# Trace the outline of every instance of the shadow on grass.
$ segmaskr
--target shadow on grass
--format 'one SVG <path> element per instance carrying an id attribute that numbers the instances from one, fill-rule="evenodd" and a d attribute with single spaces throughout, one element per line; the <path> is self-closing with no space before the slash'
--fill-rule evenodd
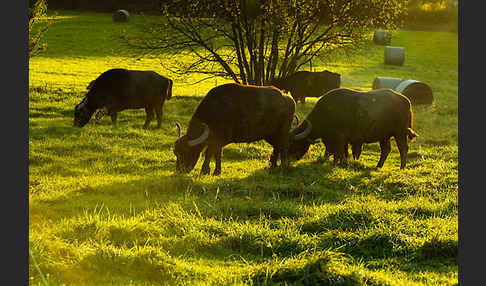
<path id="1" fill-rule="evenodd" d="M 74 118 L 74 106 L 70 109 L 61 108 L 53 106 L 49 106 L 45 107 L 40 107 L 30 108 L 29 111 L 29 118 L 46 118 L 61 117 Z"/>
<path id="2" fill-rule="evenodd" d="M 304 204 L 312 204 L 318 202 L 339 202 L 350 193 L 342 190 L 332 182 L 326 184 L 326 176 L 331 170 L 333 166 L 314 164 L 302 164 L 297 166 L 284 169 L 278 167 L 273 169 L 267 168 L 257 170 L 245 178 L 217 178 L 199 175 L 193 176 L 174 172 L 169 175 L 156 176 L 149 176 L 143 179 L 120 183 L 114 183 L 93 187 L 87 185 L 70 192 L 74 200 L 63 198 L 48 201 L 49 205 L 59 209 L 68 209 L 72 210 L 63 214 L 64 218 L 81 214 L 69 206 L 75 205 L 77 209 L 93 209 L 101 202 L 108 208 L 115 207 L 114 213 L 126 214 L 127 208 L 123 206 L 123 200 L 128 199 L 133 200 L 134 205 L 144 205 L 149 200 L 165 201 L 169 202 L 190 199 L 186 201 L 188 207 L 193 208 L 192 201 L 211 201 L 213 207 L 200 208 L 201 215 L 217 216 L 221 218 L 238 217 L 250 218 L 262 208 L 265 215 L 265 207 L 269 212 L 269 216 L 274 218 L 297 215 L 297 211 L 287 206 L 279 207 L 277 201 L 286 201 L 291 202 L 297 200 Z M 150 173 L 150 169 L 157 170 L 175 170 L 175 159 L 168 164 L 158 165 L 144 169 L 144 173 Z M 231 205 L 232 200 L 238 202 L 234 206 L 240 205 L 244 207 L 235 213 L 231 213 L 229 208 L 226 214 L 218 215 L 218 212 Z M 216 192 L 220 193 L 219 197 L 214 200 Z M 112 201 L 113 195 L 119 199 Z M 144 158 L 144 160 L 155 160 L 150 158 Z M 62 152 L 70 152 L 68 148 Z M 88 158 L 85 160 L 94 160 L 94 158 Z M 127 171 L 134 173 L 133 169 Z M 97 204 L 91 204 L 96 200 Z"/>

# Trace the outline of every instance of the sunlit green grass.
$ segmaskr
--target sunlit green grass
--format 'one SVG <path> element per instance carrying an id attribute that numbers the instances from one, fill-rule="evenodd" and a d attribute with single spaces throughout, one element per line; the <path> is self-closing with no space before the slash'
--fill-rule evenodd
<path id="1" fill-rule="evenodd" d="M 271 148 L 266 142 L 227 145 L 224 150 L 221 177 L 199 176 L 202 159 L 190 175 L 175 174 L 175 157 L 171 149 L 177 136 L 174 122 L 180 122 L 184 129 L 200 99 L 206 92 L 224 79 L 206 81 L 190 85 L 203 77 L 176 78 L 160 66 L 160 61 L 171 61 L 170 57 L 137 58 L 119 43 L 116 36 L 122 30 L 135 33 L 134 25 L 146 19 L 139 15 L 132 15 L 130 23 L 113 23 L 111 14 L 62 11 L 47 33 L 48 51 L 29 62 L 29 247 L 50 285 L 286 285 L 452 285 L 457 284 L 457 170 L 458 166 L 457 133 L 457 33 L 398 31 L 393 34 L 392 45 L 405 47 L 406 57 L 404 66 L 386 66 L 383 62 L 384 47 L 370 44 L 360 53 L 348 58 L 340 57 L 325 63 L 316 63 L 316 70 L 328 69 L 342 74 L 342 86 L 365 90 L 370 89 L 375 76 L 399 77 L 424 81 L 433 88 L 435 101 L 432 106 L 414 106 L 414 128 L 421 136 L 410 145 L 407 168 L 399 170 L 400 158 L 395 143 L 383 169 L 374 169 L 379 157 L 379 144 L 367 144 L 359 161 L 350 160 L 347 167 L 334 166 L 331 161 L 317 162 L 324 152 L 322 144 L 314 145 L 307 155 L 288 170 L 267 169 Z M 105 118 L 97 125 L 90 123 L 82 129 L 72 127 L 74 106 L 82 100 L 88 83 L 104 71 L 116 67 L 154 70 L 174 79 L 174 97 L 164 105 L 163 124 L 161 130 L 143 130 L 144 110 L 128 110 L 120 113 L 117 127 L 112 127 L 109 118 Z M 297 114 L 302 118 L 311 110 L 317 99 L 312 98 L 297 106 Z M 29 273 L 31 285 L 42 285 L 40 274 L 30 262 Z"/>

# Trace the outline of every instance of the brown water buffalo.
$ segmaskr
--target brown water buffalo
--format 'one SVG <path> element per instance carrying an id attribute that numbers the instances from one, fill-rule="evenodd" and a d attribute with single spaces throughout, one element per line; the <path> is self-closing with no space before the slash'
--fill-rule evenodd
<path id="1" fill-rule="evenodd" d="M 340 87 L 341 79 L 340 74 L 325 70 L 321 72 L 298 71 L 287 77 L 273 81 L 273 85 L 282 90 L 290 92 L 295 101 L 305 102 L 305 97 L 319 97 L 328 91 Z"/>
<path id="2" fill-rule="evenodd" d="M 170 99 L 172 95 L 172 80 L 162 76 L 153 71 L 146 71 L 119 69 L 110 69 L 102 74 L 88 85 L 87 89 L 89 90 L 82 102 L 76 105 L 74 115 L 74 126 L 81 127 L 87 124 L 96 110 L 101 109 L 96 116 L 96 121 L 100 120 L 102 116 L 106 114 L 110 115 L 113 125 L 116 125 L 117 113 L 126 109 L 134 109 L 145 108 L 146 114 L 146 120 L 143 128 L 147 128 L 154 117 L 154 111 L 157 117 L 157 128 L 161 127 L 163 105 L 165 101 Z"/>
<path id="3" fill-rule="evenodd" d="M 362 92 L 345 88 L 340 88 L 328 92 L 318 100 L 313 109 L 297 127 L 291 131 L 290 139 L 289 156 L 299 159 L 306 153 L 310 145 L 320 139 L 324 142 L 327 151 L 334 156 L 334 162 L 344 162 L 348 144 L 352 144 L 352 151 L 355 159 L 360 157 L 362 143 L 380 142 L 381 154 L 377 168 L 382 167 L 391 149 L 390 138 L 395 138 L 401 157 L 401 169 L 405 168 L 408 149 L 407 136 L 412 140 L 419 135 L 412 130 L 413 116 L 410 100 L 404 96 L 390 89 L 379 89 L 366 92 Z"/>
<path id="4" fill-rule="evenodd" d="M 215 167 L 213 175 L 219 175 L 221 171 L 221 163 L 222 149 L 226 144 L 241 142 L 253 142 L 263 139 L 273 146 L 273 152 L 270 158 L 270 166 L 275 168 L 279 154 L 282 166 L 288 166 L 288 137 L 295 111 L 295 101 L 289 96 L 283 95 L 280 90 L 272 86 L 254 86 L 231 83 L 218 86 L 210 90 L 200 103 L 190 120 L 186 134 L 181 137 L 180 124 L 177 124 L 179 131 L 179 137 L 175 143 L 174 152 L 177 158 L 176 167 L 177 171 L 188 173 L 193 169 L 199 158 L 200 154 L 206 146 L 205 159 L 201 170 L 201 174 L 210 174 L 210 164 L 211 157 L 215 157 Z"/>

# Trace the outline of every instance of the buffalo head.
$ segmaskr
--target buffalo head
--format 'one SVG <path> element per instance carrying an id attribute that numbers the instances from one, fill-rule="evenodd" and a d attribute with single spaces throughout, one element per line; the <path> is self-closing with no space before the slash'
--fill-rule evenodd
<path id="1" fill-rule="evenodd" d="M 337 88 L 339 88 L 341 83 L 341 75 L 338 73 L 336 73 L 325 70 L 320 73 L 320 81 L 321 81 L 326 84 L 325 85 L 326 89 L 325 88 L 324 92 Z"/>
<path id="2" fill-rule="evenodd" d="M 74 115 L 74 126 L 78 127 L 82 127 L 87 124 L 96 110 L 96 109 L 91 108 L 88 104 L 88 99 L 89 98 L 85 97 L 82 102 L 78 104 L 75 106 Z"/>
<path id="3" fill-rule="evenodd" d="M 175 123 L 178 129 L 178 138 L 175 144 L 174 149 L 174 153 L 177 159 L 176 164 L 176 171 L 184 173 L 188 173 L 193 170 L 197 162 L 202 151 L 206 144 L 205 143 L 209 135 L 209 128 L 207 124 L 201 123 L 203 129 L 201 134 L 197 138 L 193 139 L 189 139 L 188 134 L 181 136 L 181 128 L 179 123 Z"/>
<path id="4" fill-rule="evenodd" d="M 301 159 L 308 150 L 310 146 L 315 141 L 308 137 L 312 129 L 312 123 L 306 119 L 290 132 L 289 141 L 290 141 L 288 154 L 290 159 L 297 160 Z"/>

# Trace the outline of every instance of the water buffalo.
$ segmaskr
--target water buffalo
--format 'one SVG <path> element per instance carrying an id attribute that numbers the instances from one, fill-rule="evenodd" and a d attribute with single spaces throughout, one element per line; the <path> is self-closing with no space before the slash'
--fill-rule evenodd
<path id="1" fill-rule="evenodd" d="M 305 97 L 319 97 L 328 91 L 340 87 L 341 79 L 340 74 L 325 70 L 320 72 L 299 71 L 287 77 L 281 79 L 275 80 L 272 84 L 280 89 L 290 92 L 295 101 L 305 102 Z"/>
<path id="2" fill-rule="evenodd" d="M 154 110 L 157 117 L 157 128 L 161 127 L 163 105 L 165 101 L 170 99 L 172 95 L 172 80 L 162 76 L 153 71 L 144 71 L 120 69 L 110 69 L 91 82 L 87 88 L 89 90 L 82 102 L 76 105 L 74 115 L 74 126 L 81 127 L 87 124 L 96 110 L 101 109 L 96 116 L 96 120 L 99 121 L 103 115 L 107 114 L 111 116 L 112 123 L 116 126 L 117 112 L 127 109 L 134 109 L 145 108 L 146 114 L 146 119 L 143 128 L 147 128 L 154 117 Z"/>
<path id="3" fill-rule="evenodd" d="M 270 158 L 270 167 L 276 167 L 279 154 L 282 166 L 288 166 L 288 137 L 295 111 L 295 102 L 290 96 L 284 95 L 276 88 L 272 86 L 254 86 L 231 83 L 218 86 L 210 90 L 200 103 L 190 120 L 186 134 L 182 137 L 180 124 L 177 124 L 179 137 L 175 143 L 174 152 L 177 158 L 176 167 L 177 171 L 188 173 L 193 169 L 199 158 L 200 154 L 206 146 L 205 158 L 200 174 L 210 174 L 209 164 L 212 157 L 215 157 L 215 167 L 213 175 L 219 175 L 221 171 L 221 163 L 222 149 L 226 144 L 244 142 L 253 142 L 263 139 L 273 146 L 273 152 Z"/>
<path id="4" fill-rule="evenodd" d="M 313 109 L 301 123 L 291 131 L 290 137 L 289 156 L 298 160 L 306 153 L 310 145 L 321 139 L 329 153 L 334 155 L 334 162 L 345 162 L 348 143 L 352 145 L 353 156 L 357 159 L 361 151 L 361 146 L 365 143 L 380 142 L 381 154 L 377 168 L 382 167 L 391 149 L 390 138 L 395 138 L 401 157 L 401 169 L 405 168 L 408 149 L 407 136 L 412 140 L 419 135 L 412 130 L 413 116 L 410 100 L 401 94 L 389 89 L 379 89 L 366 92 L 362 92 L 345 88 L 340 88 L 330 91 L 320 98 Z"/>

